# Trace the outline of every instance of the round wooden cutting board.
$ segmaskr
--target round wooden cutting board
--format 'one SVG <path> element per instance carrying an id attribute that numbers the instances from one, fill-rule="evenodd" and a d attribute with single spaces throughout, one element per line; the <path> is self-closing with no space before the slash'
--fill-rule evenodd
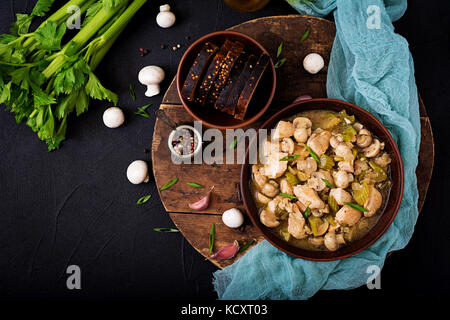
<path id="1" fill-rule="evenodd" d="M 239 230 L 230 229 L 222 224 L 221 215 L 225 210 L 236 207 L 245 212 L 239 193 L 240 165 L 211 164 L 172 164 L 167 142 L 171 128 L 158 118 L 155 124 L 152 147 L 152 159 L 153 171 L 157 186 L 160 187 L 172 178 L 179 177 L 179 182 L 167 190 L 159 191 L 164 207 L 177 227 L 194 248 L 216 265 L 221 268 L 231 264 L 243 254 L 238 254 L 234 259 L 228 260 L 209 259 L 208 249 L 209 233 L 212 224 L 215 223 L 215 237 L 214 252 L 237 239 L 241 246 L 254 239 L 255 243 L 262 240 L 264 236 L 247 221 L 245 227 Z M 315 98 L 326 97 L 326 83 L 327 67 L 318 74 L 312 75 L 305 72 L 301 64 L 305 55 L 311 52 L 316 52 L 322 55 L 327 66 L 336 30 L 334 23 L 324 19 L 309 16 L 290 15 L 260 18 L 240 24 L 229 29 L 249 35 L 261 43 L 275 59 L 278 46 L 283 41 L 283 49 L 281 57 L 286 58 L 286 63 L 277 70 L 277 90 L 271 107 L 259 122 L 254 124 L 255 129 L 266 119 L 289 104 L 299 95 L 308 94 Z M 418 206 L 420 212 L 424 202 L 432 173 L 434 160 L 434 148 L 432 130 L 423 101 L 419 98 L 422 135 L 418 166 L 416 171 L 420 196 Z M 184 109 L 179 99 L 174 78 L 167 91 L 160 107 L 174 123 L 193 123 L 193 119 Z M 198 212 L 188 208 L 188 203 L 194 202 L 202 198 L 213 184 L 215 187 L 208 210 Z M 195 182 L 206 187 L 201 189 L 191 187 L 185 182 Z M 300 38 L 309 27 L 310 33 L 303 43 L 299 43 Z"/>

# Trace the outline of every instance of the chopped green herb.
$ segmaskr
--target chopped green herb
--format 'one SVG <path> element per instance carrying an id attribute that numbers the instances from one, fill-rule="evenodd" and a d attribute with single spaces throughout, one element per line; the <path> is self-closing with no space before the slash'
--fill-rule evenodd
<path id="1" fill-rule="evenodd" d="M 210 230 L 209 237 L 209 254 L 211 254 L 213 250 L 214 245 L 215 229 L 215 224 L 213 223 Z"/>
<path id="2" fill-rule="evenodd" d="M 160 191 L 166 190 L 167 189 L 171 187 L 177 183 L 179 179 L 178 178 L 174 178 L 170 180 L 163 185 L 160 189 Z"/>
<path id="3" fill-rule="evenodd" d="M 237 139 L 236 137 L 231 144 L 230 142 L 229 149 L 231 150 L 235 149 L 239 141 L 238 137 Z"/>
<path id="4" fill-rule="evenodd" d="M 150 193 L 149 195 L 144 196 L 138 199 L 137 204 L 140 205 L 146 203 L 151 197 Z"/>
<path id="5" fill-rule="evenodd" d="M 333 187 L 335 186 L 326 179 L 322 178 L 321 180 L 325 183 L 327 187 L 331 188 L 335 188 Z"/>
<path id="6" fill-rule="evenodd" d="M 287 198 L 293 199 L 297 199 L 297 197 L 290 195 L 289 194 L 280 192 L 279 195 L 280 195 Z"/>
<path id="7" fill-rule="evenodd" d="M 275 65 L 274 67 L 277 69 L 284 65 L 287 59 L 285 58 L 281 58 L 283 59 L 278 60 Z"/>
<path id="8" fill-rule="evenodd" d="M 252 240 L 246 244 L 239 249 L 238 253 L 241 253 L 248 249 L 255 241 L 256 240 Z"/>
<path id="9" fill-rule="evenodd" d="M 193 187 L 198 188 L 203 188 L 205 187 L 201 185 L 193 182 L 187 182 L 185 183 Z"/>
<path id="10" fill-rule="evenodd" d="M 348 202 L 344 202 L 344 204 L 349 206 L 359 211 L 363 212 L 367 212 L 370 211 L 361 206 L 360 205 Z"/>
<path id="11" fill-rule="evenodd" d="M 135 112 L 136 115 L 139 115 L 146 118 L 148 118 L 151 116 L 147 113 L 146 109 L 152 105 L 150 104 L 146 105 L 142 107 L 140 107 L 139 106 L 138 111 Z"/>
<path id="12" fill-rule="evenodd" d="M 316 153 L 308 146 L 305 143 L 304 145 L 305 147 L 308 151 L 310 155 L 316 162 L 320 164 L 320 160 Z"/>
<path id="13" fill-rule="evenodd" d="M 181 232 L 177 229 L 171 228 L 154 228 L 153 230 L 157 232 L 166 233 L 176 233 Z"/>
<path id="14" fill-rule="evenodd" d="M 136 97 L 134 89 L 131 83 L 130 82 L 129 87 L 130 95 L 133 101 L 136 100 Z"/>
<path id="15" fill-rule="evenodd" d="M 308 36 L 310 32 L 310 31 L 309 27 L 304 34 L 302 36 L 299 42 L 301 44 Z"/>
<path id="16" fill-rule="evenodd" d="M 283 43 L 282 41 L 278 47 L 277 52 L 277 53 L 276 57 L 279 58 L 282 52 L 283 47 Z"/>
<path id="17" fill-rule="evenodd" d="M 308 218 L 309 215 L 311 210 L 310 211 L 309 205 L 305 210 L 304 214 L 303 212 L 305 218 Z"/>
<path id="18" fill-rule="evenodd" d="M 299 155 L 293 154 L 291 155 L 289 155 L 280 159 L 280 161 L 289 161 L 294 160 L 299 157 Z"/>

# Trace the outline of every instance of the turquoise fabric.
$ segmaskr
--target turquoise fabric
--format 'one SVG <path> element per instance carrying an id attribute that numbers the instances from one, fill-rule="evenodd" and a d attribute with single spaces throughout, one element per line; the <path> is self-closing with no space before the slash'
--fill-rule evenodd
<path id="1" fill-rule="evenodd" d="M 313 262 L 291 257 L 264 241 L 249 250 L 246 255 L 230 266 L 214 273 L 214 285 L 220 299 L 307 299 L 315 294 L 318 290 L 345 289 L 355 288 L 365 284 L 368 278 L 367 268 L 373 264 L 382 268 L 388 252 L 404 248 L 411 238 L 418 215 L 417 206 L 418 194 L 415 171 L 418 161 L 418 154 L 420 142 L 420 124 L 417 91 L 415 83 L 413 63 L 407 41 L 395 32 L 391 21 L 400 18 L 406 9 L 406 1 L 396 0 L 383 1 L 379 0 L 318 0 L 314 1 L 286 0 L 301 13 L 323 16 L 335 9 L 334 14 L 337 31 L 328 67 L 327 88 L 328 97 L 346 100 L 364 108 L 372 113 L 388 128 L 399 146 L 404 164 L 405 190 L 401 207 L 394 222 L 385 234 L 371 247 L 356 255 L 343 260 L 328 262 Z M 378 6 L 381 19 L 380 29 L 368 28 L 366 22 L 371 13 L 366 12 L 370 5 Z"/>

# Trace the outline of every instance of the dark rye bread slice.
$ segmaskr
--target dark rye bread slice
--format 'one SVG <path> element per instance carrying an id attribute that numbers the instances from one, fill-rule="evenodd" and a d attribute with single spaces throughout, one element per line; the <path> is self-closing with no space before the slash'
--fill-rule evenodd
<path id="1" fill-rule="evenodd" d="M 182 97 L 188 101 L 193 101 L 196 90 L 201 79 L 211 60 L 215 54 L 218 50 L 217 46 L 207 41 L 198 54 L 194 62 L 191 67 L 187 77 L 184 83 L 181 91 Z"/>
<path id="2" fill-rule="evenodd" d="M 231 71 L 238 58 L 244 49 L 244 45 L 240 42 L 236 41 L 228 52 L 226 57 L 215 80 L 213 85 L 209 93 L 207 100 L 207 104 L 214 106 L 217 99 L 220 93 L 223 89 L 225 85 Z"/>
<path id="3" fill-rule="evenodd" d="M 261 79 L 264 72 L 270 60 L 269 56 L 263 53 L 259 58 L 255 66 L 249 79 L 243 89 L 238 100 L 235 111 L 234 118 L 241 120 L 243 120 L 247 111 L 250 102 L 258 84 Z"/>
<path id="4" fill-rule="evenodd" d="M 227 101 L 233 88 L 237 82 L 243 70 L 248 59 L 248 55 L 244 51 L 238 59 L 233 68 L 228 79 L 226 84 L 224 88 L 221 92 L 215 104 L 215 108 L 223 112 L 229 113 L 230 115 L 234 115 L 234 106 L 227 104 Z"/>
<path id="5" fill-rule="evenodd" d="M 227 112 L 234 115 L 236 106 L 239 99 L 241 93 L 245 85 L 249 79 L 252 73 L 258 59 L 255 55 L 250 55 L 243 68 L 229 95 L 225 104 L 224 109 L 228 110 Z"/>
<path id="6" fill-rule="evenodd" d="M 198 91 L 195 99 L 199 104 L 205 105 L 206 99 L 210 90 L 223 63 L 226 57 L 228 52 L 233 46 L 233 41 L 226 39 L 220 49 L 215 55 L 211 63 L 206 71 L 198 88 Z"/>

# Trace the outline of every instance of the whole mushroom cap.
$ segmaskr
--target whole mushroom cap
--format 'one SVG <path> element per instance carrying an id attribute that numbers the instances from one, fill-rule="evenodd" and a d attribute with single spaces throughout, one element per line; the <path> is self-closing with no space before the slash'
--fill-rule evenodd
<path id="1" fill-rule="evenodd" d="M 133 184 L 139 184 L 143 182 L 148 182 L 149 180 L 148 170 L 148 166 L 146 162 L 142 160 L 137 160 L 135 161 L 134 161 L 128 166 L 127 171 L 127 177 L 129 181 Z"/>
<path id="2" fill-rule="evenodd" d="M 103 114 L 103 121 L 105 125 L 109 128 L 116 128 L 122 125 L 123 124 L 125 119 L 123 111 L 119 108 L 117 107 L 111 107 L 107 109 L 106 109 Z"/>
<path id="3" fill-rule="evenodd" d="M 303 61 L 303 65 L 306 71 L 312 74 L 315 74 L 319 72 L 324 66 L 325 65 L 324 60 L 321 55 L 320 55 L 316 53 L 310 53 L 305 57 Z"/>
<path id="4" fill-rule="evenodd" d="M 238 228 L 242 225 L 244 221 L 244 217 L 240 210 L 236 208 L 232 208 L 232 209 L 227 210 L 223 213 L 222 217 L 222 221 L 223 221 L 225 225 L 231 228 Z"/>
<path id="5" fill-rule="evenodd" d="M 138 78 L 141 83 L 145 85 L 158 84 L 163 81 L 165 77 L 165 73 L 163 69 L 158 66 L 152 65 L 145 67 L 141 69 L 138 75 Z"/>
<path id="6" fill-rule="evenodd" d="M 168 28 L 172 26 L 175 22 L 176 21 L 176 17 L 170 10 L 170 6 L 167 4 L 160 6 L 160 11 L 156 18 L 157 25 L 163 28 Z"/>

